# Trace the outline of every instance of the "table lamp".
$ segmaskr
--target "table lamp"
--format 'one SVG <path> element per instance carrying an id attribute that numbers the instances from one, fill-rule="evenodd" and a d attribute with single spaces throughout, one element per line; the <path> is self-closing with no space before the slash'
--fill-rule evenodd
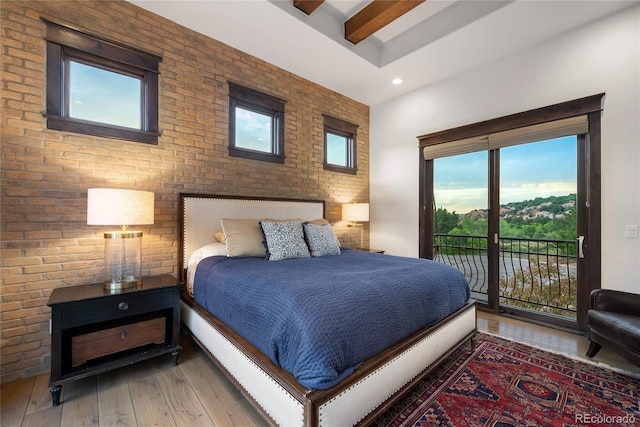
<path id="1" fill-rule="evenodd" d="M 87 225 L 120 225 L 121 231 L 104 232 L 105 244 L 105 276 L 104 289 L 117 290 L 141 285 L 141 244 L 143 231 L 127 231 L 127 226 L 133 225 L 154 224 L 154 192 L 103 188 L 89 188 L 87 202 Z"/>
<path id="2" fill-rule="evenodd" d="M 349 203 L 347 204 L 342 204 L 342 220 L 350 222 L 352 226 L 360 228 L 360 249 L 364 248 L 363 241 L 363 225 L 357 222 L 365 222 L 369 221 L 369 203 Z"/>

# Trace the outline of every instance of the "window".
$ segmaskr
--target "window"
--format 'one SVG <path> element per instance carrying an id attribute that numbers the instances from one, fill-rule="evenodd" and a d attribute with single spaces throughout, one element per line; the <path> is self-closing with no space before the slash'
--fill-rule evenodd
<path id="1" fill-rule="evenodd" d="M 158 71 L 161 58 L 155 55 L 108 41 L 53 23 L 45 21 L 47 25 L 47 127 L 51 129 L 153 144 L 157 144 L 159 131 L 158 120 Z"/>
<path id="2" fill-rule="evenodd" d="M 324 169 L 336 172 L 346 173 L 355 175 L 357 171 L 356 164 L 356 135 L 358 126 L 324 114 Z"/>
<path id="3" fill-rule="evenodd" d="M 258 91 L 229 82 L 229 156 L 278 163 L 284 163 L 284 106 L 286 101 Z"/>

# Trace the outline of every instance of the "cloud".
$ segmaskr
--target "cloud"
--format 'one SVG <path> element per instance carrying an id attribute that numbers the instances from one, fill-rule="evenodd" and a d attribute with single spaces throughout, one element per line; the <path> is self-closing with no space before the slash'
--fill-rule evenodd
<path id="1" fill-rule="evenodd" d="M 468 188 L 452 188 L 447 188 L 434 191 L 434 195 L 436 202 L 436 207 L 441 207 L 446 209 L 450 212 L 455 212 L 461 214 L 467 213 L 475 209 L 487 209 L 488 205 L 488 197 L 487 188 L 478 187 Z M 555 182 L 525 183 L 517 185 L 501 187 L 500 203 L 505 204 L 513 202 L 535 199 L 537 197 L 561 196 L 576 193 L 576 182 Z"/>
<path id="2" fill-rule="evenodd" d="M 576 150 L 577 139 L 574 135 L 540 142 L 503 148 L 500 151 L 500 204 L 534 199 L 538 197 L 561 196 L 576 193 L 577 184 L 576 173 L 577 169 Z M 437 207 L 446 208 L 449 212 L 466 213 L 474 209 L 486 209 L 488 205 L 488 152 L 484 151 L 434 160 L 434 191 Z"/>

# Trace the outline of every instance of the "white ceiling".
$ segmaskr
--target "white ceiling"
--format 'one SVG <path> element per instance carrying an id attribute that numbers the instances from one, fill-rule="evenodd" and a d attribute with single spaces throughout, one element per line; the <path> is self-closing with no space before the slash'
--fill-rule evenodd
<path id="1" fill-rule="evenodd" d="M 356 46 L 344 39 L 343 23 L 369 2 L 365 0 L 327 0 L 309 16 L 295 8 L 292 0 L 127 0 L 134 4 L 291 72 L 370 106 L 498 59 L 635 4 L 638 0 L 619 1 L 607 0 L 428 0 Z M 390 83 L 395 78 L 402 78 L 403 84 L 395 86 Z"/>

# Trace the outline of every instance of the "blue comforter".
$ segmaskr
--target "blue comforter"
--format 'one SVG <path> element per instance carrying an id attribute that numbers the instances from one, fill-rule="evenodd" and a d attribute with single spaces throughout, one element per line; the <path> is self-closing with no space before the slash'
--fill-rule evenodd
<path id="1" fill-rule="evenodd" d="M 447 265 L 423 259 L 401 257 L 344 249 L 340 255 L 275 261 L 256 258 L 209 257 L 199 263 L 194 282 L 194 297 L 196 301 L 246 339 L 278 365 L 290 373 L 304 386 L 310 389 L 324 389 L 335 385 L 354 371 L 360 363 L 417 330 L 435 324 L 464 305 L 470 296 L 468 283 L 462 273 Z"/>

